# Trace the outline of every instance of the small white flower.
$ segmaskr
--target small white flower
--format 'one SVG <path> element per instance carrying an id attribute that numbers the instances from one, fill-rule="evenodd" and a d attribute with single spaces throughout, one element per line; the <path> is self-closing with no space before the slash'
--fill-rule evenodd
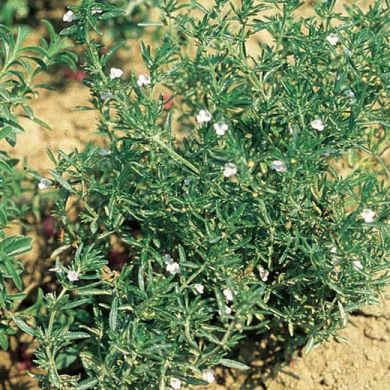
<path id="1" fill-rule="evenodd" d="M 338 44 L 339 40 L 339 38 L 337 34 L 332 33 L 328 35 L 326 39 L 328 42 L 330 44 L 334 46 Z"/>
<path id="2" fill-rule="evenodd" d="M 166 268 L 167 272 L 168 272 L 173 275 L 180 273 L 180 267 L 178 263 L 176 262 L 172 262 L 174 263 L 168 264 L 167 263 Z"/>
<path id="3" fill-rule="evenodd" d="M 106 101 L 113 98 L 114 95 L 110 92 L 103 92 L 100 96 L 101 100 Z"/>
<path id="4" fill-rule="evenodd" d="M 374 221 L 376 214 L 373 210 L 369 209 L 364 209 L 361 213 L 360 215 L 366 223 L 372 223 Z"/>
<path id="5" fill-rule="evenodd" d="M 181 387 L 181 381 L 177 378 L 171 378 L 170 383 L 171 388 L 175 390 L 179 390 Z"/>
<path id="6" fill-rule="evenodd" d="M 100 148 L 99 154 L 100 156 L 105 157 L 110 155 L 111 153 L 112 152 L 108 149 L 102 148 L 101 150 Z"/>
<path id="7" fill-rule="evenodd" d="M 345 95 L 351 99 L 355 99 L 356 97 L 355 93 L 351 90 L 346 90 L 345 93 Z"/>
<path id="8" fill-rule="evenodd" d="M 72 282 L 80 280 L 79 279 L 79 273 L 75 271 L 69 271 L 67 275 L 68 280 Z"/>
<path id="9" fill-rule="evenodd" d="M 287 172 L 287 167 L 284 161 L 278 160 L 274 160 L 273 162 L 272 160 L 271 167 L 272 169 L 278 172 Z"/>
<path id="10" fill-rule="evenodd" d="M 223 174 L 224 176 L 228 178 L 232 176 L 236 175 L 237 171 L 237 168 L 235 164 L 231 163 L 226 163 L 224 167 Z"/>
<path id="11" fill-rule="evenodd" d="M 232 309 L 228 306 L 226 305 L 224 309 L 224 314 L 229 315 L 232 313 Z M 218 310 L 219 315 L 223 315 L 222 314 L 221 310 Z"/>
<path id="12" fill-rule="evenodd" d="M 123 74 L 124 73 L 122 69 L 116 68 L 111 68 L 110 71 L 110 77 L 112 80 L 118 78 L 120 78 Z"/>
<path id="13" fill-rule="evenodd" d="M 165 254 L 162 258 L 165 264 L 170 265 L 168 264 L 173 264 L 174 261 L 171 255 L 167 254 Z"/>
<path id="14" fill-rule="evenodd" d="M 344 50 L 343 50 L 345 55 L 347 56 L 351 56 L 352 55 L 352 51 L 348 48 L 344 48 Z"/>
<path id="15" fill-rule="evenodd" d="M 63 16 L 63 21 L 69 23 L 70 23 L 75 20 L 75 16 L 73 12 L 70 10 L 68 10 Z"/>
<path id="16" fill-rule="evenodd" d="M 265 269 L 261 266 L 259 268 L 260 277 L 263 282 L 266 282 L 268 280 L 269 272 L 269 271 Z"/>
<path id="17" fill-rule="evenodd" d="M 232 301 L 233 301 L 234 295 L 232 290 L 228 288 L 225 288 L 223 291 L 223 295 L 224 295 L 227 302 Z"/>
<path id="18" fill-rule="evenodd" d="M 363 268 L 363 266 L 360 261 L 353 261 L 352 263 L 353 267 L 357 270 L 362 270 Z"/>
<path id="19" fill-rule="evenodd" d="M 315 119 L 317 120 L 313 120 L 310 124 L 312 128 L 318 131 L 323 131 L 325 129 L 325 125 L 323 123 L 321 119 Z"/>
<path id="20" fill-rule="evenodd" d="M 140 87 L 148 85 L 151 83 L 151 79 L 150 76 L 144 74 L 140 74 L 138 77 L 137 81 L 137 85 Z"/>
<path id="21" fill-rule="evenodd" d="M 202 371 L 202 379 L 210 384 L 214 382 L 215 382 L 215 372 L 212 370 L 210 369 L 206 369 Z"/>
<path id="22" fill-rule="evenodd" d="M 92 10 L 92 14 L 100 14 L 104 11 L 103 10 L 95 8 L 95 9 Z"/>
<path id="23" fill-rule="evenodd" d="M 40 190 L 44 190 L 49 188 L 52 184 L 52 183 L 49 179 L 43 178 L 41 178 L 39 184 L 38 182 L 38 187 Z"/>
<path id="24" fill-rule="evenodd" d="M 200 284 L 196 284 L 195 283 L 194 288 L 197 292 L 199 294 L 203 294 L 204 292 L 204 285 Z"/>
<path id="25" fill-rule="evenodd" d="M 207 110 L 201 109 L 196 117 L 196 121 L 197 120 L 199 124 L 207 123 L 207 122 L 211 121 L 212 117 L 211 113 Z"/>
<path id="26" fill-rule="evenodd" d="M 217 122 L 219 123 L 215 123 L 213 126 L 215 130 L 217 135 L 219 136 L 223 136 L 228 130 L 228 125 L 226 123 L 222 122 Z"/>

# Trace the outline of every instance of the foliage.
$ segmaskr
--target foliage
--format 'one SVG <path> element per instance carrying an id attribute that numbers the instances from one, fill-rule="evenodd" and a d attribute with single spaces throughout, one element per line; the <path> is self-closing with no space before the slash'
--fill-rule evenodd
<path id="1" fill-rule="evenodd" d="M 25 117 L 48 127 L 35 116 L 29 104 L 30 99 L 45 85 L 35 82 L 37 76 L 51 66 L 62 63 L 73 66 L 75 61 L 75 56 L 66 50 L 65 40 L 56 35 L 51 25 L 46 23 L 50 37 L 49 41 L 42 40 L 39 46 L 25 46 L 27 30 L 20 29 L 16 35 L 6 27 L 0 24 L 0 139 L 15 147 L 17 135 L 24 131 L 19 122 L 19 118 Z M 0 313 L 1 317 L 0 330 L 0 346 L 5 349 L 8 347 L 7 335 L 12 333 L 9 323 L 14 313 L 15 304 L 26 296 L 22 293 L 15 293 L 14 286 L 20 292 L 23 288 L 21 276 L 22 265 L 14 258 L 29 251 L 31 246 L 31 238 L 20 235 L 8 235 L 5 230 L 11 223 L 16 222 L 20 225 L 20 219 L 29 207 L 25 204 L 20 204 L 21 197 L 26 190 L 23 185 L 24 175 L 16 168 L 18 161 L 11 157 L 4 151 L 0 151 Z"/>
<path id="2" fill-rule="evenodd" d="M 208 8 L 195 1 L 165 0 L 161 5 L 163 38 L 154 48 L 141 44 L 146 73 L 124 75 L 116 62 L 116 48 L 106 50 L 101 43 L 104 26 L 123 16 L 123 11 L 113 5 L 92 0 L 82 0 L 67 13 L 70 26 L 61 32 L 85 47 L 85 82 L 91 90 L 91 108 L 100 112 L 98 131 L 107 138 L 108 150 L 90 144 L 83 150 L 51 156 L 55 166 L 50 177 L 57 189 L 55 214 L 66 230 L 61 245 L 52 255 L 61 289 L 46 296 L 46 309 L 34 327 L 19 318 L 16 325 L 38 339 L 37 364 L 47 373 L 36 375 L 43 389 L 177 389 L 187 384 L 204 385 L 213 380 L 210 369 L 219 364 L 246 369 L 246 365 L 229 359 L 229 353 L 250 331 L 260 335 L 270 329 L 293 346 L 307 345 L 307 351 L 335 334 L 345 323 L 348 314 L 363 305 L 376 303 L 388 279 L 388 190 L 381 175 L 387 172 L 376 147 L 378 138 L 383 138 L 388 130 L 388 39 L 389 3 L 379 1 L 365 14 L 355 6 L 348 9 L 348 18 L 333 12 L 334 1 L 320 2 L 316 7 L 316 17 L 295 19 L 294 14 L 302 2 L 296 1 L 217 0 Z M 334 163 L 352 151 L 370 154 L 380 164 L 376 172 L 355 167 L 351 172 L 338 173 Z M 272 39 L 272 45 L 257 39 L 258 34 L 266 32 Z M 114 254 L 125 253 L 126 265 L 118 264 Z"/>

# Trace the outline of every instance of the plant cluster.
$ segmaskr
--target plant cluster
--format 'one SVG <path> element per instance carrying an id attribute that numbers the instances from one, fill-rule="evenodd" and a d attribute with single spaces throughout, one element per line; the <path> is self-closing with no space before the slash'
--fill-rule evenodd
<path id="1" fill-rule="evenodd" d="M 81 0 L 77 6 L 70 6 L 63 19 L 70 25 L 61 32 L 84 48 L 85 82 L 91 92 L 90 108 L 100 113 L 97 128 L 107 142 L 107 149 L 89 143 L 84 150 L 51 155 L 55 167 L 40 182 L 41 189 L 55 192 L 55 215 L 65 232 L 53 255 L 60 289 L 46 295 L 45 310 L 34 320 L 14 318 L 19 328 L 38 339 L 37 365 L 45 371 L 37 376 L 43 389 L 178 389 L 187 385 L 206 385 L 214 380 L 213 368 L 218 365 L 246 369 L 246 365 L 231 359 L 230 352 L 250 332 L 260 335 L 270 331 L 292 347 L 305 345 L 308 351 L 333 335 L 345 324 L 348 314 L 364 305 L 376 303 L 387 282 L 389 265 L 388 190 L 383 177 L 389 174 L 376 146 L 388 131 L 388 42 L 389 2 L 377 1 L 366 14 L 356 7 L 348 8 L 348 17 L 334 13 L 334 1 L 319 2 L 315 17 L 296 19 L 295 14 L 301 1 L 216 0 L 207 7 L 195 1 L 164 0 L 159 6 L 163 36 L 153 47 L 140 44 L 145 70 L 141 75 L 120 67 L 116 54 L 120 46 L 104 48 L 101 31 L 114 20 L 123 17 L 123 9 L 96 0 Z M 335 162 L 351 152 L 368 154 L 377 164 L 377 169 L 362 169 L 359 165 L 342 174 L 335 169 Z M 272 42 L 266 44 L 258 35 L 267 33 Z"/>
<path id="2" fill-rule="evenodd" d="M 35 116 L 29 104 L 30 99 L 37 94 L 39 89 L 48 85 L 36 82 L 37 76 L 50 67 L 59 64 L 74 65 L 76 59 L 74 55 L 68 51 L 64 39 L 57 36 L 50 24 L 46 23 L 49 34 L 49 41 L 42 39 L 39 45 L 25 45 L 28 32 L 24 29 L 19 29 L 16 35 L 7 27 L 0 24 L 0 139 L 15 148 L 17 135 L 24 131 L 19 122 L 20 117 L 25 117 L 46 127 L 48 126 Z M 17 166 L 18 160 L 14 158 L 4 151 L 0 151 L 0 313 L 1 317 L 0 328 L 0 346 L 6 350 L 8 346 L 8 335 L 14 333 L 9 324 L 16 309 L 25 295 L 21 291 L 23 287 L 21 276 L 22 265 L 14 258 L 29 251 L 31 247 L 31 238 L 21 235 L 7 234 L 6 227 L 13 223 L 22 227 L 21 219 L 29 209 L 28 205 L 22 202 L 22 197 L 31 186 L 23 184 L 27 179 Z"/>

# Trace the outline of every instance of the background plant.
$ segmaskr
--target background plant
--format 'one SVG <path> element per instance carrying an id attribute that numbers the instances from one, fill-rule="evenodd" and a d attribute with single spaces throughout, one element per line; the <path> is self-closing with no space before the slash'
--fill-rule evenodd
<path id="1" fill-rule="evenodd" d="M 61 289 L 47 296 L 47 316 L 36 329 L 19 321 L 21 328 L 38 338 L 41 346 L 36 361 L 48 374 L 39 376 L 43 388 L 179 388 L 181 384 L 205 384 L 213 378 L 209 368 L 218 364 L 246 368 L 227 358 L 230 350 L 250 331 L 261 333 L 270 330 L 294 347 L 307 343 L 307 350 L 333 335 L 344 324 L 348 313 L 363 305 L 375 303 L 387 280 L 389 242 L 386 222 L 388 217 L 387 190 L 377 173 L 356 168 L 342 177 L 334 170 L 334 161 L 352 150 L 364 151 L 380 162 L 379 173 L 387 174 L 375 145 L 388 128 L 386 99 L 388 42 L 388 4 L 379 1 L 366 15 L 356 8 L 350 8 L 348 19 L 332 13 L 333 2 L 322 2 L 317 8 L 317 18 L 295 20 L 293 16 L 300 2 L 242 2 L 238 5 L 218 0 L 210 10 L 197 3 L 164 2 L 161 7 L 165 38 L 155 50 L 142 45 L 146 74 L 124 77 L 115 64 L 115 50 L 104 52 L 95 33 L 109 19 L 122 15 L 121 11 L 103 3 L 87 0 L 72 8 L 72 25 L 63 32 L 85 45 L 85 67 L 93 107 L 100 112 L 99 130 L 110 142 L 109 150 L 90 145 L 83 151 L 53 157 L 52 181 L 59 187 L 56 212 L 66 231 L 62 245 L 53 255 Z M 273 45 L 259 43 L 254 55 L 247 42 L 265 29 L 273 38 Z M 116 264 L 111 255 L 114 245 L 126 254 L 126 266 Z M 175 102 L 172 108 L 160 94 L 161 88 L 168 88 Z M 267 17 L 261 13 L 271 4 L 279 12 Z M 70 375 L 70 368 L 77 369 L 80 375 Z M 177 132 L 184 134 L 184 141 L 178 141 Z"/>
<path id="2" fill-rule="evenodd" d="M 29 104 L 32 97 L 38 93 L 39 89 L 47 86 L 37 81 L 37 76 L 51 66 L 62 63 L 73 66 L 75 59 L 74 55 L 66 51 L 65 40 L 57 36 L 51 26 L 46 22 L 50 37 L 49 41 L 42 40 L 39 46 L 26 45 L 27 30 L 21 29 L 15 34 L 7 27 L 0 24 L 0 139 L 13 147 L 16 145 L 17 135 L 24 131 L 19 122 L 20 117 L 25 117 L 47 127 L 43 122 L 36 118 Z M 31 189 L 31 183 L 17 165 L 19 161 L 4 151 L 0 151 L 0 319 L 0 346 L 6 350 L 8 346 L 8 335 L 14 333 L 10 326 L 10 322 L 21 300 L 25 297 L 21 275 L 23 266 L 15 258 L 31 250 L 31 238 L 22 235 L 8 234 L 6 228 L 13 224 L 19 228 L 23 227 L 22 219 L 32 208 L 22 200 Z"/>

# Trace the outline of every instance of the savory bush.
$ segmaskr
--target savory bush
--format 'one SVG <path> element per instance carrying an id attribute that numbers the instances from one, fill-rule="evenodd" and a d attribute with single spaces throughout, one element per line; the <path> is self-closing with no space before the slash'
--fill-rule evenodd
<path id="1" fill-rule="evenodd" d="M 177 389 L 188 384 L 205 385 L 214 381 L 213 369 L 217 364 L 238 368 L 248 367 L 229 358 L 229 352 L 250 332 L 260 334 L 271 330 L 293 346 L 306 345 L 308 351 L 331 336 L 346 323 L 347 314 L 366 304 L 375 304 L 388 279 L 388 190 L 385 184 L 389 174 L 378 148 L 388 129 L 388 32 L 385 25 L 389 17 L 388 5 L 380 0 L 365 14 L 356 7 L 348 8 L 348 18 L 334 13 L 334 1 L 319 1 L 314 18 L 295 18 L 300 1 L 216 0 L 207 7 L 195 1 L 166 0 L 160 4 L 161 23 L 151 22 L 149 28 L 161 28 L 163 38 L 152 46 L 140 45 L 145 66 L 144 74 L 127 73 L 117 62 L 116 49 L 103 47 L 100 31 L 123 12 L 113 5 L 93 0 L 81 0 L 78 6 L 70 6 L 63 20 L 70 24 L 63 32 L 85 48 L 84 65 L 91 94 L 91 107 L 99 112 L 98 131 L 106 138 L 107 149 L 90 144 L 84 150 L 52 157 L 55 167 L 44 183 L 56 191 L 55 217 L 62 223 L 65 234 L 52 256 L 56 261 L 54 270 L 62 287 L 46 296 L 46 309 L 31 327 L 18 317 L 18 326 L 38 339 L 37 364 L 47 373 L 37 375 L 43 389 Z M 354 155 L 370 156 L 373 164 L 353 165 L 349 171 L 338 172 L 335 162 Z"/>

